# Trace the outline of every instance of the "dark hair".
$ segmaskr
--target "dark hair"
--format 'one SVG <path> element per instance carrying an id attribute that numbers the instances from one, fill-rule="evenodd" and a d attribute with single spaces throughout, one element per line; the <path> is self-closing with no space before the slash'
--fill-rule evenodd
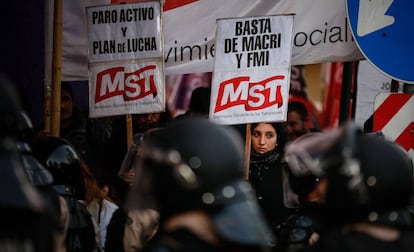
<path id="1" fill-rule="evenodd" d="M 202 86 L 195 88 L 192 92 L 189 107 L 190 111 L 199 113 L 203 114 L 207 114 L 209 113 L 210 101 L 211 88 Z"/>
<path id="2" fill-rule="evenodd" d="M 73 89 L 71 83 L 66 81 L 62 81 L 64 82 L 61 82 L 61 92 L 65 91 L 69 93 L 71 97 L 71 98 L 73 102 Z"/>
<path id="3" fill-rule="evenodd" d="M 287 136 L 285 128 L 283 123 L 281 122 L 262 122 L 258 123 L 252 123 L 251 126 L 251 134 L 253 134 L 254 129 L 261 123 L 270 124 L 275 130 L 277 134 L 277 151 L 281 154 L 285 153 L 284 152 L 284 148 L 287 141 Z"/>
<path id="4" fill-rule="evenodd" d="M 308 119 L 308 112 L 306 106 L 301 102 L 292 101 L 288 103 L 288 113 L 294 111 L 298 113 L 303 121 L 307 121 Z"/>

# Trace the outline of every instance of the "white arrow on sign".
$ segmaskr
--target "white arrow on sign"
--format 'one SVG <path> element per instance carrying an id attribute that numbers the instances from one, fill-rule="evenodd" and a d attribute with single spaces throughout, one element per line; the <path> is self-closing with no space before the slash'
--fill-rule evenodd
<path id="1" fill-rule="evenodd" d="M 361 37 L 378 30 L 390 25 L 394 23 L 394 17 L 389 15 L 385 15 L 385 13 L 390 7 L 394 0 L 360 0 L 359 4 L 358 19 L 357 30 L 357 34 Z"/>

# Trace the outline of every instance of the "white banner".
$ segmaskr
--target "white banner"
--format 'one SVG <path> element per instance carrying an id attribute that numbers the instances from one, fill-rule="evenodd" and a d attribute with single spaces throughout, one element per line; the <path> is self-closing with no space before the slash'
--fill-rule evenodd
<path id="1" fill-rule="evenodd" d="M 165 63 L 167 76 L 171 74 L 209 72 L 213 71 L 215 48 L 214 43 L 215 39 L 216 23 L 217 19 L 287 14 L 295 14 L 292 59 L 292 65 L 312 64 L 316 63 L 338 61 L 349 61 L 363 58 L 361 53 L 353 41 L 346 17 L 345 0 L 275 0 L 271 1 L 253 0 L 199 0 L 164 12 Z M 110 4 L 110 0 L 71 0 L 64 1 L 62 75 L 62 80 L 87 80 L 87 47 L 85 17 L 85 6 Z"/>
<path id="2" fill-rule="evenodd" d="M 216 46 L 216 55 L 213 76 L 210 109 L 210 119 L 221 124 L 236 124 L 269 121 L 285 121 L 289 94 L 290 66 L 292 43 L 293 15 L 281 15 L 277 16 L 271 16 L 235 19 L 222 19 L 217 22 Z"/>

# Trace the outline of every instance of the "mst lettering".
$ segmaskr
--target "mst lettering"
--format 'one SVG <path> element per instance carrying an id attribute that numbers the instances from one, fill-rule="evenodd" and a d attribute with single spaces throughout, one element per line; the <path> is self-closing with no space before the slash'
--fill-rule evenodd
<path id="1" fill-rule="evenodd" d="M 283 98 L 281 92 L 281 85 L 277 82 L 286 78 L 282 75 L 275 75 L 259 82 L 250 82 L 250 76 L 243 76 L 230 79 L 220 83 L 219 87 L 218 96 L 214 111 L 215 113 L 235 106 L 244 105 L 246 111 L 257 110 L 263 109 L 271 106 L 277 104 L 278 107 L 281 107 L 283 103 Z"/>

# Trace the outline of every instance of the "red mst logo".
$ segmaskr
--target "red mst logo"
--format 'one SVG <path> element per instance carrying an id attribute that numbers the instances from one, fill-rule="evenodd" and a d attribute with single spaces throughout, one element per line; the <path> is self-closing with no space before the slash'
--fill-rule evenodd
<path id="1" fill-rule="evenodd" d="M 282 75 L 275 75 L 259 82 L 250 82 L 250 76 L 242 76 L 223 81 L 219 86 L 218 96 L 214 112 L 218 112 L 239 105 L 244 105 L 246 111 L 258 110 L 266 108 L 271 106 L 277 104 L 278 108 L 282 106 L 283 102 L 283 98 L 281 92 L 282 85 L 277 82 L 286 78 Z"/>
<path id="2" fill-rule="evenodd" d="M 105 70 L 97 74 L 97 78 L 95 98 L 95 104 L 106 99 L 121 95 L 125 101 L 137 100 L 152 94 L 154 98 L 157 94 L 157 91 L 154 79 L 154 71 L 157 67 L 154 65 L 149 65 L 130 73 L 126 73 L 124 67 L 116 67 Z"/>

